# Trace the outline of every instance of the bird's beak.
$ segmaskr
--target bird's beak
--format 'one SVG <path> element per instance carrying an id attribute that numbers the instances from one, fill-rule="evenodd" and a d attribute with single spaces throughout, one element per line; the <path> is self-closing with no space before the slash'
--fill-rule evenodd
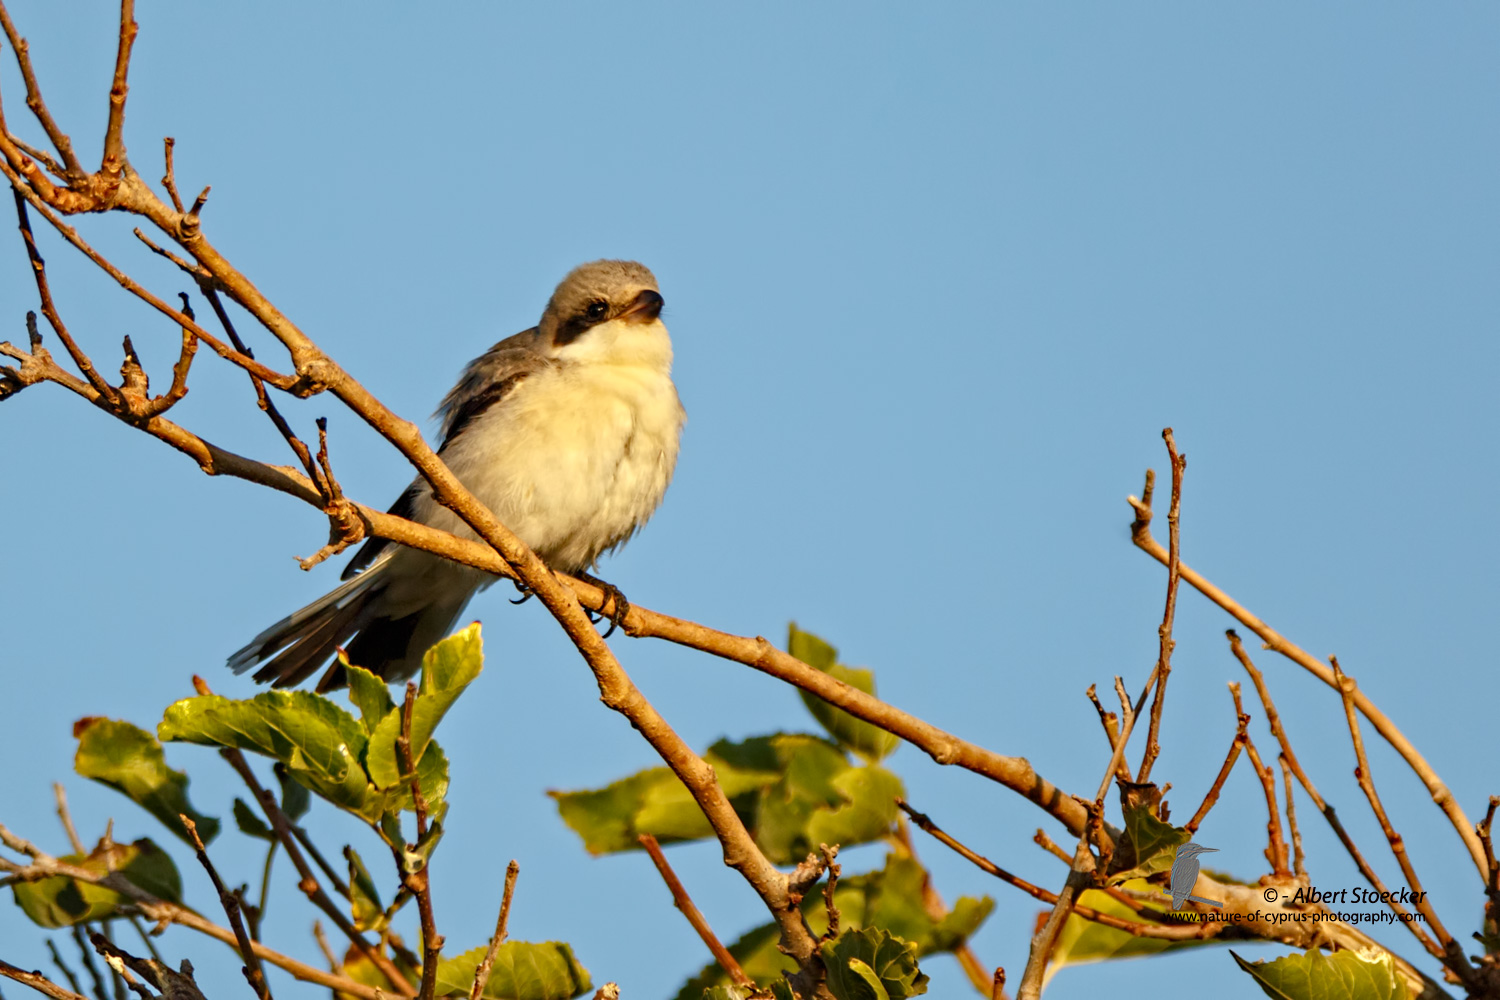
<path id="1" fill-rule="evenodd" d="M 663 296 L 654 290 L 646 289 L 641 291 L 630 305 L 620 314 L 618 318 L 634 323 L 647 324 L 654 322 L 659 318 L 664 302 Z"/>

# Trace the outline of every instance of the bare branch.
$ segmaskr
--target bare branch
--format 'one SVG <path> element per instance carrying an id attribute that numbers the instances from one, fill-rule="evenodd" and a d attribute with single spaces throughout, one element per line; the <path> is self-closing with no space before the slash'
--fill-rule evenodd
<path id="1" fill-rule="evenodd" d="M 1237 729 L 1224 763 L 1199 808 L 1184 828 L 1190 835 L 1197 830 L 1217 800 L 1224 784 L 1248 738 L 1247 728 L 1250 717 L 1241 710 L 1241 705 L 1236 697 L 1236 707 Z"/>
<path id="2" fill-rule="evenodd" d="M 1168 585 L 1162 621 L 1159 631 L 1159 653 L 1156 672 L 1156 692 L 1153 700 L 1147 737 L 1141 764 L 1137 769 L 1137 781 L 1143 784 L 1148 782 L 1155 761 L 1160 751 L 1159 730 L 1167 683 L 1171 670 L 1171 656 L 1175 646 L 1172 634 L 1180 573 L 1180 511 L 1182 483 L 1186 465 L 1186 456 L 1178 453 L 1170 426 L 1162 431 L 1171 467 L 1171 496 L 1168 517 L 1170 550 L 1168 564 Z"/>
<path id="3" fill-rule="evenodd" d="M 501 905 L 494 934 L 490 940 L 486 953 L 476 970 L 475 980 L 470 992 L 470 1000 L 479 1000 L 490 977 L 494 961 L 500 946 L 507 936 L 507 925 L 515 886 L 519 871 L 518 862 L 512 858 L 507 867 Z"/>
<path id="4" fill-rule="evenodd" d="M 736 985 L 754 990 L 755 985 L 734 957 L 716 936 L 667 861 L 655 837 L 643 833 L 637 838 L 650 857 L 672 895 L 674 904 L 683 914 L 720 966 Z"/>
<path id="5" fill-rule="evenodd" d="M 1412 893 L 1413 903 L 1425 919 L 1442 948 L 1441 958 L 1447 968 L 1466 984 L 1477 983 L 1477 975 L 1458 943 L 1453 939 L 1426 898 L 1426 893 L 1405 849 L 1404 840 L 1391 824 L 1374 785 L 1359 726 L 1353 696 L 1356 686 L 1354 680 L 1342 671 L 1336 658 L 1330 658 L 1331 666 L 1342 696 L 1345 713 L 1357 761 L 1355 776 L 1366 796 Z"/>
<path id="6" fill-rule="evenodd" d="M 185 815 L 179 815 L 181 822 L 192 838 L 198 860 L 208 873 L 236 937 L 239 951 L 244 964 L 241 971 L 261 1000 L 271 1000 L 271 994 L 262 968 L 252 946 L 252 942 L 241 917 L 241 900 L 226 888 L 207 854 L 205 846 L 198 833 L 195 822 Z"/>
<path id="7" fill-rule="evenodd" d="M 126 166 L 126 153 L 123 141 L 123 127 L 125 107 L 128 90 L 127 79 L 131 52 L 138 30 L 133 14 L 134 0 L 122 0 L 121 6 L 119 39 L 115 69 L 109 97 L 109 113 L 100 172 L 117 181 Z"/>
<path id="8" fill-rule="evenodd" d="M 28 986 L 56 1000 L 87 1000 L 89 999 L 76 992 L 64 988 L 47 979 L 40 971 L 25 971 L 0 959 L 0 975 Z"/>
<path id="9" fill-rule="evenodd" d="M 417 898 L 424 949 L 422 979 L 419 994 L 420 1000 L 431 1000 L 435 996 L 437 966 L 444 938 L 437 932 L 431 898 L 429 869 L 425 859 L 417 870 L 405 872 L 402 884 Z M 408 682 L 402 710 L 400 731 L 394 744 L 403 773 L 409 775 L 419 842 L 426 837 L 428 830 L 427 805 L 411 750 L 411 727 L 417 688 L 415 682 Z M 392 844 L 398 871 L 406 869 L 400 852 Z"/>
<path id="10" fill-rule="evenodd" d="M 1482 878 L 1488 878 L 1488 867 L 1474 827 L 1450 791 L 1426 760 L 1392 722 L 1361 691 L 1353 692 L 1353 704 L 1404 759 L 1424 784 L 1435 802 L 1444 813 L 1468 850 Z M 1267 648 L 1277 652 L 1301 666 L 1333 689 L 1339 689 L 1332 670 L 1285 638 L 1187 565 L 1180 564 L 1181 578 L 1256 634 Z M 1141 520 L 1141 500 L 1129 499 L 1138 516 L 1132 526 L 1132 539 L 1135 545 L 1166 566 L 1170 563 L 1170 554 L 1150 535 L 1149 518 Z"/>

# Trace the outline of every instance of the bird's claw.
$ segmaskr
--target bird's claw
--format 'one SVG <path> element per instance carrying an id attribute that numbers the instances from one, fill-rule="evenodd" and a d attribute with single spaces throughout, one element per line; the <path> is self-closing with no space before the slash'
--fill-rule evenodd
<path id="1" fill-rule="evenodd" d="M 518 580 L 512 580 L 513 584 L 521 596 L 509 601 L 514 605 L 520 605 L 525 603 L 535 596 L 534 592 L 525 584 Z"/>
<path id="2" fill-rule="evenodd" d="M 622 625 L 631 608 L 630 603 L 621 590 L 614 585 L 585 573 L 578 573 L 579 578 L 594 585 L 604 592 L 604 601 L 599 612 L 587 611 L 590 621 L 595 623 L 607 618 L 610 622 L 609 628 L 603 633 L 602 638 L 608 638 Z"/>

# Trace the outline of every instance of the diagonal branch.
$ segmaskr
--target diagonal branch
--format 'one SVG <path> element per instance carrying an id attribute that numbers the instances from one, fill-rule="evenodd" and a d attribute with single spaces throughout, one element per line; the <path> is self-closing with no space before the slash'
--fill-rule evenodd
<path id="1" fill-rule="evenodd" d="M 1433 800 L 1444 813 L 1469 852 L 1482 878 L 1488 878 L 1488 866 L 1473 825 L 1449 789 L 1426 760 L 1389 718 L 1361 691 L 1356 689 L 1351 695 L 1353 705 L 1403 758 L 1426 787 Z M 1249 629 L 1262 640 L 1266 648 L 1277 652 L 1302 667 L 1336 691 L 1339 687 L 1332 670 L 1279 633 L 1197 572 L 1182 563 L 1180 569 L 1182 579 Z M 1132 542 L 1163 565 L 1169 565 L 1170 555 L 1151 535 L 1149 518 L 1143 522 L 1139 516 L 1142 504 L 1149 511 L 1149 502 L 1129 498 L 1139 517 L 1132 525 Z"/>

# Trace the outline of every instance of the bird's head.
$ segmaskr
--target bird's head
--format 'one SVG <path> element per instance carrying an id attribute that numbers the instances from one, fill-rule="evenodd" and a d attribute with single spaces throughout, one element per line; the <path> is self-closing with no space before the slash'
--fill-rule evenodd
<path id="1" fill-rule="evenodd" d="M 567 275 L 557 287 L 544 312 L 538 327 L 539 339 L 551 356 L 565 361 L 646 366 L 669 370 L 672 357 L 670 339 L 660 317 L 664 302 L 653 273 L 643 265 L 633 261 L 601 260 L 580 265 Z"/>
<path id="2" fill-rule="evenodd" d="M 1210 848 L 1194 843 L 1190 842 L 1180 846 L 1176 853 L 1176 859 L 1194 858 L 1203 853 L 1215 852 L 1219 849 Z"/>

